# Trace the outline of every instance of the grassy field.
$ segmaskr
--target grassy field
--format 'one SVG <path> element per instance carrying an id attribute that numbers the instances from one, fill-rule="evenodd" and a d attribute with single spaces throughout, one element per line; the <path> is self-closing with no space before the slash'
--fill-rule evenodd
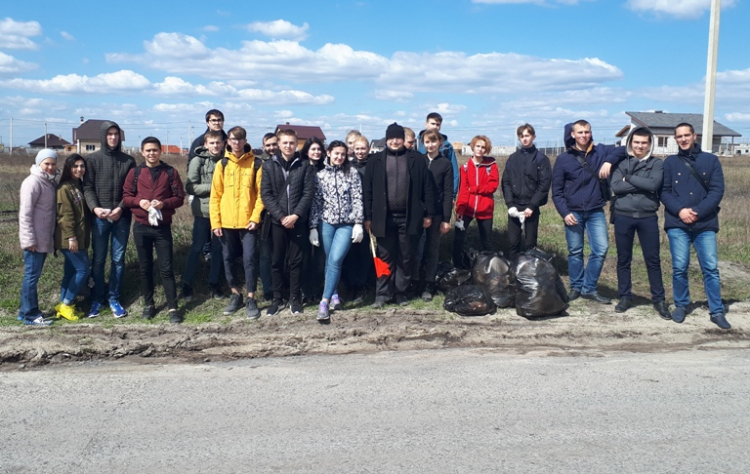
<path id="1" fill-rule="evenodd" d="M 722 158 L 726 180 L 726 190 L 720 215 L 721 227 L 718 237 L 720 261 L 729 266 L 732 272 L 722 274 L 723 298 L 728 301 L 741 301 L 750 297 L 750 285 L 747 278 L 742 278 L 750 266 L 750 198 L 746 190 L 750 188 L 750 162 L 741 157 Z M 0 288 L 0 325 L 17 324 L 15 317 L 18 308 L 23 269 L 22 253 L 18 243 L 17 213 L 19 188 L 22 181 L 28 174 L 33 158 L 0 155 Z M 554 263 L 563 277 L 567 276 L 567 254 L 562 220 L 550 202 L 541 212 L 538 246 L 555 255 Z M 205 283 L 196 285 L 196 299 L 182 306 L 188 325 L 209 321 L 230 321 L 220 313 L 226 301 L 211 300 Z M 175 271 L 179 285 L 190 245 L 192 218 L 188 205 L 184 205 L 176 214 L 173 225 L 175 252 Z M 59 285 L 62 275 L 63 257 L 49 255 L 39 284 L 40 304 L 42 311 L 50 311 L 59 298 Z M 131 240 L 126 255 L 126 273 L 123 286 L 123 303 L 135 317 L 141 313 L 138 266 L 135 249 Z M 616 297 L 615 251 L 613 229 L 610 225 L 610 249 L 600 281 L 600 293 L 610 297 Z M 507 209 L 499 191 L 496 195 L 496 208 L 493 238 L 496 250 L 507 250 Z M 647 298 L 649 294 L 645 268 L 640 248 L 636 245 L 633 264 L 633 290 L 637 296 Z M 664 280 L 668 297 L 671 302 L 671 262 L 666 234 L 662 234 L 661 251 Z M 705 301 L 700 272 L 694 254 L 691 260 L 691 294 L 693 301 Z M 120 321 L 106 316 L 90 322 L 106 325 L 141 323 L 140 318 L 130 317 Z M 416 300 L 411 303 L 413 308 L 442 311 L 442 298 L 438 297 L 431 304 Z M 157 307 L 163 306 L 153 324 L 163 323 L 166 313 L 161 286 L 156 291 Z M 452 241 L 452 231 L 441 241 L 441 255 L 443 260 L 449 260 Z M 182 176 L 185 169 L 185 157 L 166 156 L 165 161 L 175 166 Z M 208 275 L 208 267 L 202 261 L 195 282 L 206 282 Z M 467 240 L 467 247 L 478 242 L 476 227 L 471 226 Z M 78 307 L 87 310 L 88 304 L 81 295 Z M 498 158 L 498 164 L 502 172 L 506 158 Z M 315 310 L 311 307 L 305 311 L 312 318 Z"/>

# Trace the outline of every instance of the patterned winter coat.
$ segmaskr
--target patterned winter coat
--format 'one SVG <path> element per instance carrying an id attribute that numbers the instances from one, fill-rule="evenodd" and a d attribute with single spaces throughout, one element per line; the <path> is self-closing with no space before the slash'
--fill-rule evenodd
<path id="1" fill-rule="evenodd" d="M 315 228 L 321 220 L 331 225 L 346 224 L 361 224 L 364 219 L 361 178 L 359 172 L 352 166 L 347 167 L 326 165 L 326 167 L 318 172 L 315 177 L 315 194 L 310 214 L 310 228 Z"/>

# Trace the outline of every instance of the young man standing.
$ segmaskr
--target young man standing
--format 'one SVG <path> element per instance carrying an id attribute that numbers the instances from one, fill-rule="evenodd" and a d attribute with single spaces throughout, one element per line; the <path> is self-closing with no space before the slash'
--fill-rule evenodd
<path id="1" fill-rule="evenodd" d="M 437 214 L 431 178 L 424 156 L 413 150 L 407 150 L 404 145 L 404 128 L 396 123 L 388 126 L 386 133 L 386 149 L 369 157 L 363 185 L 364 197 L 365 229 L 372 232 L 377 239 L 377 254 L 390 268 L 390 275 L 377 278 L 374 308 L 380 308 L 393 298 L 401 307 L 408 304 L 407 291 L 416 268 L 417 247 L 421 232 L 432 225 L 432 216 Z"/>
<path id="2" fill-rule="evenodd" d="M 273 245 L 270 235 L 266 236 L 261 235 L 256 250 L 257 255 L 256 260 L 259 270 L 259 274 L 263 290 L 263 296 L 266 301 L 271 301 L 273 293 L 273 286 L 271 270 L 272 254 Z M 278 137 L 273 133 L 267 133 L 262 137 L 263 151 L 260 157 L 263 162 L 267 161 L 279 153 Z M 268 211 L 265 211 L 263 217 L 264 219 Z"/>
<path id="3" fill-rule="evenodd" d="M 404 126 L 404 130 L 405 136 L 404 145 L 407 150 L 414 150 L 415 148 L 416 139 L 415 132 L 410 128 Z"/>
<path id="4" fill-rule="evenodd" d="M 188 166 L 193 158 L 197 155 L 196 149 L 204 146 L 205 140 L 205 134 L 211 131 L 216 131 L 221 132 L 222 138 L 226 141 L 227 136 L 223 129 L 225 121 L 223 113 L 220 110 L 212 109 L 205 113 L 205 118 L 207 127 L 206 131 L 202 134 L 196 137 L 191 145 L 188 157 Z"/>
<path id="5" fill-rule="evenodd" d="M 620 159 L 620 153 L 615 153 L 615 147 L 594 144 L 590 124 L 583 119 L 574 123 L 565 125 L 564 139 L 568 150 L 558 156 L 553 169 L 552 190 L 553 200 L 558 212 L 564 220 L 566 238 L 568 249 L 568 262 L 570 285 L 569 300 L 574 300 L 580 297 L 604 304 L 610 304 L 611 300 L 599 294 L 597 290 L 598 281 L 608 249 L 608 238 L 607 221 L 603 208 L 609 200 L 607 184 L 605 180 L 609 177 L 612 164 Z M 588 235 L 591 252 L 587 264 L 584 266 L 584 233 Z"/>
<path id="6" fill-rule="evenodd" d="M 730 329 L 731 325 L 726 319 L 721 294 L 716 235 L 719 229 L 718 213 L 725 187 L 722 167 L 716 155 L 702 151 L 696 144 L 697 136 L 691 123 L 680 123 L 675 130 L 675 138 L 679 147 L 678 154 L 667 157 L 664 163 L 664 175 L 661 199 L 665 206 L 665 227 L 669 240 L 672 258 L 674 309 L 672 319 L 679 324 L 684 321 L 690 301 L 688 274 L 691 243 L 696 252 L 703 276 L 704 287 L 708 303 L 711 322 L 723 329 Z"/>
<path id="7" fill-rule="evenodd" d="M 271 220 L 271 237 L 273 241 L 272 260 L 273 300 L 267 311 L 268 316 L 276 314 L 284 308 L 283 294 L 285 266 L 288 270 L 290 297 L 290 307 L 292 314 L 300 314 L 303 310 L 300 285 L 304 253 L 308 251 L 309 239 L 308 216 L 315 191 L 315 171 L 297 150 L 297 140 L 296 131 L 289 129 L 284 129 L 277 132 L 280 154 L 273 157 L 263 164 L 264 177 L 261 192 L 263 202 Z"/>
<path id="8" fill-rule="evenodd" d="M 273 133 L 266 133 L 262 139 L 262 144 L 263 152 L 260 157 L 264 161 L 266 161 L 272 157 L 278 154 L 279 146 L 278 141 L 278 137 Z"/>
<path id="9" fill-rule="evenodd" d="M 91 307 L 88 314 L 90 318 L 98 317 L 107 295 L 110 308 L 115 318 L 127 317 L 127 312 L 120 303 L 121 284 L 124 273 L 125 252 L 130 234 L 131 212 L 122 202 L 124 182 L 129 171 L 136 166 L 133 157 L 121 151 L 122 143 L 121 128 L 113 121 L 104 121 L 101 126 L 102 142 L 101 149 L 88 156 L 86 165 L 87 171 L 84 176 L 84 196 L 89 209 L 93 212 L 92 237 L 93 256 L 92 267 L 92 274 L 94 281 L 94 288 Z M 104 269 L 111 240 L 111 265 L 108 296 L 105 286 Z"/>
<path id="10" fill-rule="evenodd" d="M 512 261 L 520 255 L 522 231 L 525 228 L 525 249 L 530 249 L 536 247 L 537 243 L 540 208 L 547 203 L 549 191 L 551 184 L 551 167 L 549 158 L 534 146 L 535 131 L 532 125 L 525 124 L 517 128 L 517 134 L 521 147 L 509 157 L 502 175 L 502 189 L 505 201 L 509 211 L 508 222 L 509 256 Z"/>
<path id="11" fill-rule="evenodd" d="M 213 297 L 219 299 L 224 297 L 220 285 L 220 280 L 223 269 L 222 248 L 219 238 L 211 232 L 210 213 L 210 195 L 214 171 L 219 161 L 224 157 L 225 141 L 221 131 L 209 131 L 204 136 L 204 145 L 196 149 L 196 158 L 189 163 L 186 187 L 187 193 L 196 196 L 191 203 L 191 208 L 194 218 L 192 237 L 192 244 L 183 275 L 182 292 L 182 297 L 188 301 L 193 297 L 193 282 L 197 269 L 200 257 L 203 252 L 205 244 L 211 239 L 212 243 L 211 248 L 210 270 L 208 283 Z"/>
<path id="12" fill-rule="evenodd" d="M 228 131 L 228 148 L 225 152 L 224 158 L 218 162 L 213 175 L 209 204 L 212 233 L 221 239 L 225 274 L 231 293 L 229 304 L 224 308 L 223 315 L 235 314 L 243 305 L 240 283 L 234 275 L 233 264 L 238 257 L 242 258 L 248 300 L 244 303 L 246 310 L 246 316 L 250 319 L 259 319 L 260 313 L 254 296 L 258 280 L 255 270 L 255 250 L 263 205 L 260 195 L 262 172 L 259 159 L 254 156 L 251 148 L 247 144 L 245 128 L 235 127 Z"/>
<path id="13" fill-rule="evenodd" d="M 140 271 L 142 293 L 144 301 L 143 319 L 151 320 L 156 314 L 154 299 L 153 254 L 155 248 L 160 269 L 160 273 L 168 308 L 170 323 L 179 325 L 183 320 L 178 310 L 175 279 L 172 262 L 173 258 L 173 241 L 171 229 L 172 217 L 176 209 L 183 205 L 185 196 L 178 172 L 172 167 L 160 161 L 162 149 L 160 141 L 154 137 L 147 137 L 142 141 L 141 151 L 145 159 L 143 163 L 129 172 L 125 181 L 123 192 L 123 204 L 131 210 L 136 221 L 133 226 L 133 236 L 137 251 Z"/>
<path id="14" fill-rule="evenodd" d="M 619 301 L 614 310 L 619 313 L 625 312 L 632 304 L 631 266 L 633 245 L 636 232 L 642 249 L 647 271 L 652 301 L 657 312 L 663 319 L 672 320 L 665 298 L 660 259 L 660 244 L 657 211 L 659 207 L 659 192 L 663 184 L 663 161 L 652 156 L 654 144 L 652 131 L 645 127 L 638 127 L 631 132 L 626 141 L 628 157 L 617 165 L 611 175 L 611 186 L 614 196 L 612 204 L 614 208 L 614 226 L 617 254 L 617 273 Z"/>
<path id="15" fill-rule="evenodd" d="M 459 182 L 460 177 L 456 155 L 454 149 L 447 136 L 442 133 L 442 143 L 440 149 L 440 153 L 444 155 L 451 162 L 453 173 L 453 199 L 455 200 L 458 194 Z M 434 130 L 439 133 L 441 129 L 443 120 L 442 116 L 436 112 L 432 112 L 426 116 L 425 130 L 419 132 L 419 139 L 417 145 L 418 151 L 424 154 L 426 150 L 423 139 L 425 131 L 430 130 Z M 486 152 L 490 153 L 491 149 Z"/>

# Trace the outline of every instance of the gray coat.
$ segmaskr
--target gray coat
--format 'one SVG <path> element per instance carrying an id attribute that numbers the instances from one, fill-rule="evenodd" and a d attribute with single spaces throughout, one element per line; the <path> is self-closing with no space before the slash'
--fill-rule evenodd
<path id="1" fill-rule="evenodd" d="M 655 216 L 659 206 L 659 195 L 663 182 L 663 161 L 650 155 L 654 147 L 654 138 L 650 131 L 644 127 L 639 128 L 651 134 L 651 149 L 644 159 L 640 160 L 634 157 L 631 145 L 633 133 L 628 136 L 627 143 L 628 157 L 618 163 L 611 175 L 611 188 L 616 198 L 614 205 L 615 214 L 638 218 Z M 632 132 L 640 130 L 636 129 Z"/>
<path id="2" fill-rule="evenodd" d="M 217 162 L 221 160 L 221 156 L 214 157 L 210 155 L 207 148 L 200 147 L 194 151 L 197 153 L 195 158 L 191 160 L 188 166 L 188 172 L 186 184 L 186 193 L 195 196 L 191 204 L 191 209 L 194 216 L 199 217 L 210 218 L 210 212 L 209 208 L 210 194 L 214 172 Z"/>

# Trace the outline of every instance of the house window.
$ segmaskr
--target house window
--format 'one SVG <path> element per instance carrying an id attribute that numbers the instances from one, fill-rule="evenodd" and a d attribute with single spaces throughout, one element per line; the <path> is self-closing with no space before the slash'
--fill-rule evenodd
<path id="1" fill-rule="evenodd" d="M 88 151 L 95 151 L 96 147 L 96 146 L 91 144 L 87 144 L 85 147 L 85 150 Z"/>
<path id="2" fill-rule="evenodd" d="M 657 146 L 660 147 L 668 147 L 669 143 L 668 144 L 669 137 L 663 136 L 659 136 L 661 137 L 657 137 Z"/>

